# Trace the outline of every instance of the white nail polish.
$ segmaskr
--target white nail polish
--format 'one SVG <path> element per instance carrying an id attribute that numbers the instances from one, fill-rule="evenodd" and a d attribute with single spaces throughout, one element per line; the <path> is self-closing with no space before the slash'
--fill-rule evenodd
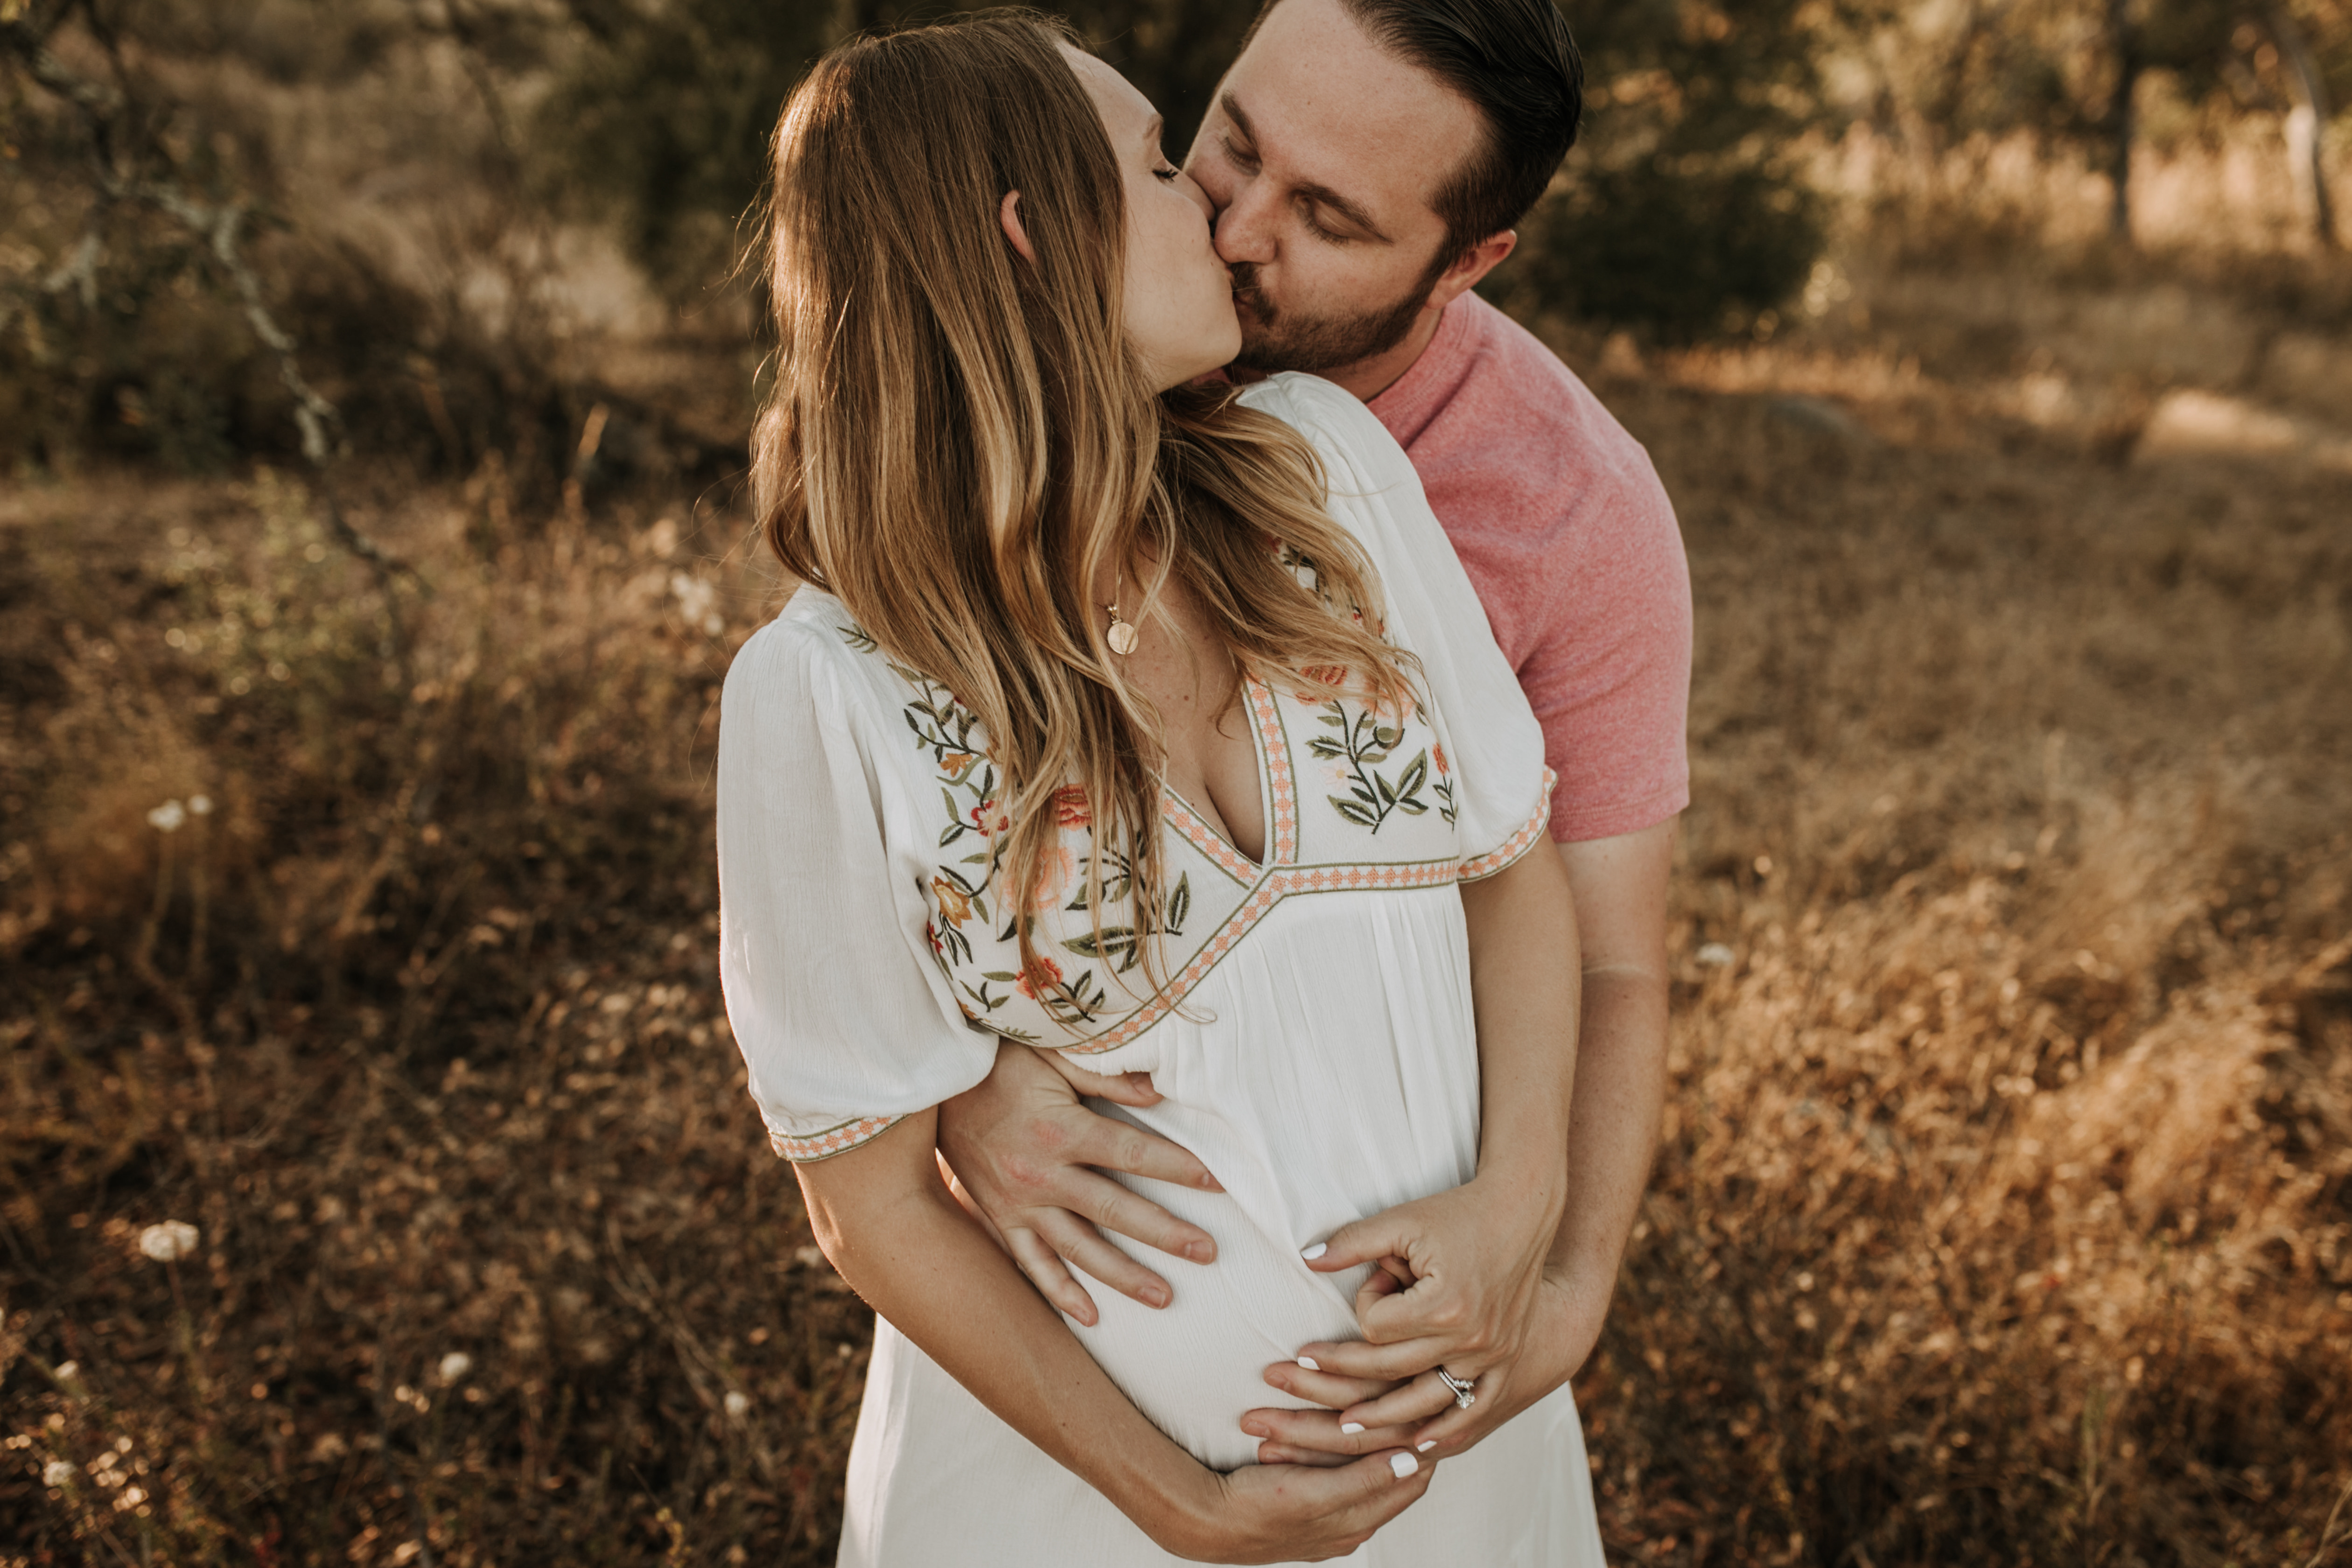
<path id="1" fill-rule="evenodd" d="M 1302 1250 L 1301 1256 L 1304 1260 L 1311 1262 L 1319 1258 L 1328 1251 L 1328 1244 L 1318 1242 Z"/>
<path id="2" fill-rule="evenodd" d="M 1360 1434 L 1366 1429 L 1361 1423 L 1349 1422 L 1343 1424 L 1340 1429 L 1343 1434 L 1351 1436 Z"/>
<path id="3" fill-rule="evenodd" d="M 1433 1448 L 1436 1446 L 1436 1441 L 1432 1439 L 1423 1441 L 1416 1446 L 1416 1452 L 1426 1452 Z"/>
<path id="4" fill-rule="evenodd" d="M 1317 1372 L 1321 1370 L 1318 1363 L 1310 1357 L 1301 1355 L 1297 1358 L 1297 1364 L 1307 1370 Z"/>
<path id="5" fill-rule="evenodd" d="M 1418 1459 L 1412 1454 L 1399 1453 L 1391 1457 L 1390 1465 L 1395 1478 L 1401 1480 L 1415 1474 L 1420 1467 Z"/>

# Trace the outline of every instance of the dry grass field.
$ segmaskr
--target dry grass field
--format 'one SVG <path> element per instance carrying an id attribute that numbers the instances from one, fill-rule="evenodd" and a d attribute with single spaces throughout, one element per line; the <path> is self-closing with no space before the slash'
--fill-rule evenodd
<path id="1" fill-rule="evenodd" d="M 1857 242 L 1816 277 L 1805 319 L 1762 343 L 1667 352 L 1547 328 L 1653 453 L 1683 516 L 1699 606 L 1694 788 L 1675 878 L 1674 1090 L 1662 1157 L 1608 1333 L 1580 1384 L 1612 1555 L 1641 1564 L 2352 1564 L 2352 289 L 2340 260 L 2132 263 L 2033 249 L 1958 258 Z M 788 1171 L 765 1152 L 717 993 L 709 784 L 717 690 L 731 650 L 779 599 L 731 488 L 646 483 L 551 500 L 489 460 L 458 484 L 362 466 L 336 479 L 341 509 L 406 565 L 381 577 L 340 547 L 315 492 L 279 472 L 191 480 L 103 468 L 0 490 L 0 1563 L 826 1563 L 869 1321 L 814 1250 Z"/>

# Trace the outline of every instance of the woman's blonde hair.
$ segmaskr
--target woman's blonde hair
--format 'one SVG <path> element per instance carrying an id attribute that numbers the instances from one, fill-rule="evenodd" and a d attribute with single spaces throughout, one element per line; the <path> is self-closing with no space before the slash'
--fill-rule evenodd
<path id="1" fill-rule="evenodd" d="M 1230 387 L 1155 393 L 1121 332 L 1125 204 L 1121 173 L 1095 107 L 1060 48 L 1067 30 L 1034 12 L 997 11 L 845 44 L 823 58 L 791 98 L 776 131 L 765 251 L 781 344 L 774 386 L 755 436 L 754 475 L 765 534 L 788 571 L 832 594 L 890 655 L 943 684 L 984 726 L 1009 826 L 992 837 L 1000 919 L 1016 921 L 1024 973 L 1041 975 L 1029 933 L 1061 786 L 1082 784 L 1096 828 L 1087 900 L 1099 930 L 1105 855 L 1131 865 L 1147 977 L 1157 983 L 1148 911 L 1160 910 L 1159 717 L 1122 679 L 1092 587 L 1108 565 L 1124 569 L 1148 542 L 1159 566 L 1139 602 L 1150 605 L 1168 575 L 1180 579 L 1244 669 L 1264 679 L 1340 667 L 1369 700 L 1401 702 L 1409 691 L 1398 653 L 1382 641 L 1376 575 L 1358 544 L 1327 515 L 1323 475 L 1311 449 L 1288 426 L 1237 403 Z M 1013 249 L 999 224 L 1001 200 L 1017 189 L 1034 265 Z M 1311 591 L 1276 552 L 1315 569 Z"/>

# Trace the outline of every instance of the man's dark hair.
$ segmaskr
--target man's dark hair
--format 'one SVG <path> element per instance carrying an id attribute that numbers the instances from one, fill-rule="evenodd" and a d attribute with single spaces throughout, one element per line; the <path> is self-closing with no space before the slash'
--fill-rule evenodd
<path id="1" fill-rule="evenodd" d="M 1475 105 L 1488 126 L 1486 145 L 1468 157 L 1438 191 L 1432 205 L 1449 231 L 1435 270 L 1441 270 L 1478 242 L 1515 225 L 1534 205 L 1579 133 L 1583 91 L 1583 65 L 1567 24 L 1552 0 L 1339 0 L 1374 42 L 1412 64 L 1429 71 Z M 1249 31 L 1252 37 L 1279 0 L 1265 0 Z"/>

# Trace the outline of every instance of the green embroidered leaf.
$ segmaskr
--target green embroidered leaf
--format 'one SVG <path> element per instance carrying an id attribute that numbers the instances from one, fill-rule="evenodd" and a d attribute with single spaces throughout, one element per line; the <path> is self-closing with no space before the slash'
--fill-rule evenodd
<path id="1" fill-rule="evenodd" d="M 1393 805 L 1397 799 L 1397 793 L 1383 775 L 1373 773 L 1372 781 L 1377 789 L 1381 802 L 1385 805 Z"/>
<path id="2" fill-rule="evenodd" d="M 1360 781 L 1350 786 L 1352 795 L 1368 806 L 1378 805 L 1377 798 Z"/>
<path id="3" fill-rule="evenodd" d="M 1397 787 L 1399 797 L 1410 798 L 1417 795 L 1426 783 L 1428 773 L 1428 753 L 1424 749 L 1408 764 Z"/>
<path id="4" fill-rule="evenodd" d="M 1377 828 L 1380 818 L 1366 805 L 1356 801 L 1338 796 L 1328 796 L 1328 801 L 1344 818 L 1354 824 L 1369 828 Z"/>
<path id="5" fill-rule="evenodd" d="M 1398 808 L 1408 814 L 1416 816 L 1423 814 L 1429 809 L 1427 803 L 1412 797 L 1405 797 L 1399 800 L 1396 804 Z"/>
<path id="6" fill-rule="evenodd" d="M 1098 932 L 1090 931 L 1080 937 L 1065 940 L 1061 944 L 1065 950 L 1089 959 L 1122 959 L 1121 969 L 1131 967 L 1137 955 L 1138 938 L 1132 926 L 1107 927 Z"/>
<path id="7" fill-rule="evenodd" d="M 1189 873 L 1180 875 L 1180 881 L 1170 893 L 1167 903 L 1167 912 L 1163 928 L 1169 935 L 1181 936 L 1183 923 L 1189 913 L 1192 898 L 1189 886 Z"/>
<path id="8" fill-rule="evenodd" d="M 1005 984 L 1017 984 L 1020 977 L 1015 973 L 1009 972 L 983 972 L 982 978 Z"/>

